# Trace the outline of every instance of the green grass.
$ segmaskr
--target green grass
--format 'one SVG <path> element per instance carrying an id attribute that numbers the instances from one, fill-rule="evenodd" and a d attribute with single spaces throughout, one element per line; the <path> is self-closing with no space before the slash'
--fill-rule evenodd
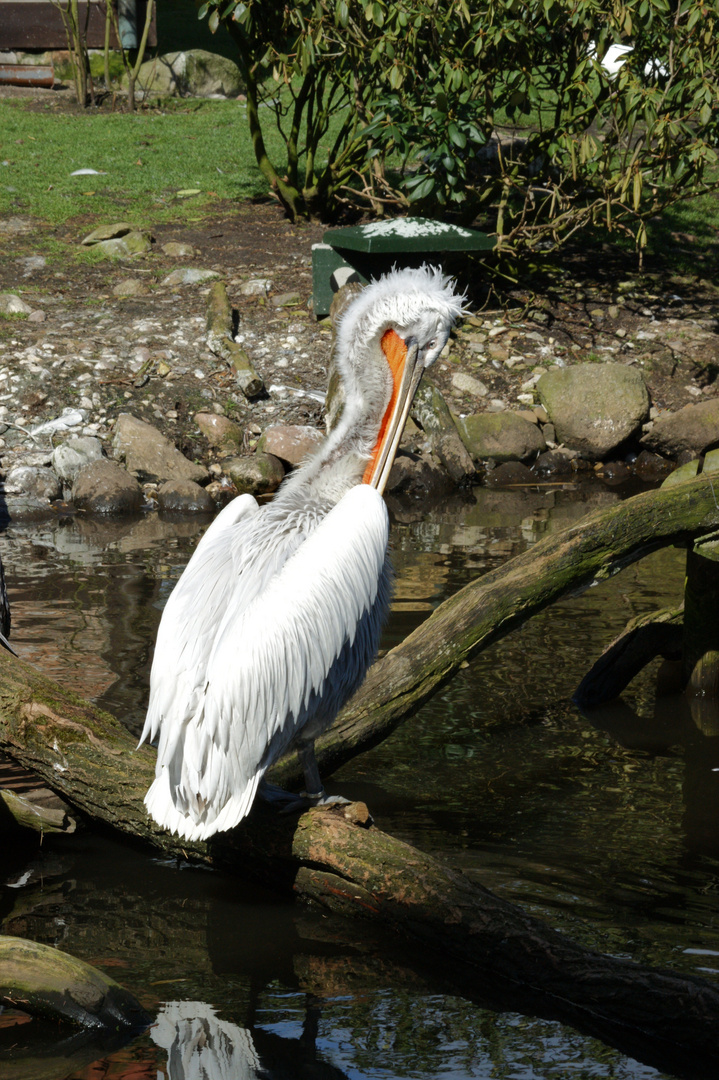
<path id="1" fill-rule="evenodd" d="M 105 219 L 129 218 L 140 224 L 188 216 L 188 202 L 199 209 L 221 200 L 259 197 L 267 193 L 267 185 L 255 162 L 242 103 L 211 101 L 174 102 L 164 110 L 154 109 L 131 114 L 92 112 L 72 114 L 29 108 L 25 101 L 0 100 L 0 215 L 27 213 L 55 225 L 85 213 Z M 106 175 L 72 177 L 72 171 L 89 167 Z M 178 200 L 178 191 L 199 188 L 201 195 Z"/>

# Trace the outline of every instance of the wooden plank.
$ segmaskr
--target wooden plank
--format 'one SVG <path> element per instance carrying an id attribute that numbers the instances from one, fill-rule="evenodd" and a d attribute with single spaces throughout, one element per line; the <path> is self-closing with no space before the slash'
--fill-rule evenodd
<path id="1" fill-rule="evenodd" d="M 0 50 L 33 49 L 67 49 L 67 42 L 60 12 L 47 0 L 0 0 Z M 104 47 L 105 19 L 104 5 L 98 0 L 90 0 L 90 14 L 87 35 L 88 48 L 100 48 Z M 157 44 L 156 18 L 154 16 L 148 43 L 153 46 Z M 138 5 L 138 25 L 144 21 L 145 4 L 141 1 Z M 87 2 L 80 2 L 79 7 L 83 27 L 86 14 Z M 117 40 L 113 32 L 111 39 L 112 48 L 117 48 Z"/>

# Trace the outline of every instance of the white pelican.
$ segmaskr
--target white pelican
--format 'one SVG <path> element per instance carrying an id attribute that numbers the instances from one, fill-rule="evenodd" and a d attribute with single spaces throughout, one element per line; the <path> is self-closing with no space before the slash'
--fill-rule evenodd
<path id="1" fill-rule="evenodd" d="M 376 653 L 390 598 L 391 572 L 387 557 L 389 523 L 383 493 L 411 403 L 423 371 L 437 359 L 464 301 L 439 271 L 423 268 L 391 272 L 370 285 L 347 307 L 336 330 L 336 361 L 345 389 L 345 406 L 340 421 L 316 453 L 284 481 L 273 501 L 260 507 L 250 495 L 239 496 L 224 509 L 204 535 L 164 608 L 152 664 L 148 713 L 140 742 L 159 736 L 156 777 L 144 800 L 157 823 L 191 841 L 234 827 L 248 813 L 265 772 L 292 743 L 304 768 L 307 799 L 314 804 L 325 801 L 313 744 L 360 684 Z"/>

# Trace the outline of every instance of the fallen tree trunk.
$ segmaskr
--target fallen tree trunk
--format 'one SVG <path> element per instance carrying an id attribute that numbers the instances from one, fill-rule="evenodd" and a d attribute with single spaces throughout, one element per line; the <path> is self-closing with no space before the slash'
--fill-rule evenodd
<path id="1" fill-rule="evenodd" d="M 329 731 L 317 741 L 316 752 L 323 776 L 385 739 L 399 723 L 413 714 L 454 675 L 461 663 L 497 641 L 556 600 L 608 578 L 631 563 L 664 546 L 686 543 L 718 526 L 719 510 L 709 476 L 643 494 L 586 517 L 570 528 L 547 537 L 507 563 L 474 581 L 441 604 L 425 622 L 370 669 L 366 680 Z M 273 768 L 273 779 L 282 784 L 301 780 L 301 772 L 293 760 L 286 759 Z"/>

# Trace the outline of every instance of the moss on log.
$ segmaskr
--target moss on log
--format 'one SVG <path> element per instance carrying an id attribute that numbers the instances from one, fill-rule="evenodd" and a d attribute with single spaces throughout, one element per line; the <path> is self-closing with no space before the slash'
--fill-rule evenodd
<path id="1" fill-rule="evenodd" d="M 62 951 L 16 937 L 0 936 L 0 1004 L 18 1009 L 40 1018 L 63 1022 L 75 1027 L 94 1029 L 113 1034 L 125 1031 L 140 1031 L 151 1023 L 151 1019 L 133 995 L 95 968 Z"/>
<path id="2" fill-rule="evenodd" d="M 317 741 L 316 751 L 323 776 L 380 742 L 401 722 L 413 714 L 454 675 L 460 665 L 560 598 L 608 577 L 660 547 L 676 544 L 687 545 L 696 537 L 718 526 L 719 512 L 709 477 L 703 477 L 636 496 L 608 509 L 596 512 L 567 529 L 547 537 L 507 563 L 472 582 L 440 605 L 424 623 L 372 667 L 364 683 L 329 731 Z M 280 783 L 300 782 L 301 772 L 289 757 L 273 768 L 273 779 Z"/>

